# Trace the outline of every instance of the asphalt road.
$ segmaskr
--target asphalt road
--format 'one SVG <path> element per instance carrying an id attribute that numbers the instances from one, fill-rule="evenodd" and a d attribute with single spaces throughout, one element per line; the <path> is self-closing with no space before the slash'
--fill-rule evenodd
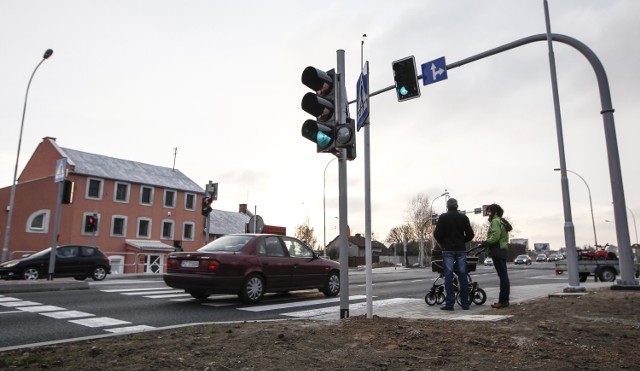
<path id="1" fill-rule="evenodd" d="M 0 350 L 26 345 L 97 336 L 109 336 L 120 333 L 142 331 L 198 323 L 302 318 L 313 315 L 314 311 L 335 311 L 338 319 L 340 297 L 328 298 L 316 291 L 301 291 L 288 294 L 268 295 L 257 305 L 248 306 L 243 304 L 233 295 L 213 296 L 201 303 L 181 291 L 167 287 L 160 276 L 145 275 L 115 279 L 110 277 L 100 282 L 88 282 L 89 289 L 79 290 L 21 292 L 0 294 Z M 373 301 L 398 298 L 423 298 L 438 275 L 429 269 L 384 268 L 373 270 Z M 554 276 L 553 264 L 540 264 L 523 267 L 510 267 L 511 286 L 542 285 L 567 281 L 567 276 Z M 350 305 L 364 302 L 366 298 L 366 276 L 364 271 L 352 270 L 349 275 L 349 289 Z M 498 287 L 498 279 L 492 267 L 479 266 L 471 277 L 484 289 L 490 290 Z M 485 306 L 497 299 L 489 297 Z"/>

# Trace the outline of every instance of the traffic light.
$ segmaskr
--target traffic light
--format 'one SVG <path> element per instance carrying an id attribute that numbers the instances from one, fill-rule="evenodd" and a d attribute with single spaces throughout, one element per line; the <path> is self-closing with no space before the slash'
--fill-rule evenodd
<path id="1" fill-rule="evenodd" d="M 420 96 L 420 91 L 416 71 L 415 59 L 413 55 L 393 62 L 392 64 L 396 89 L 397 98 L 399 102 L 418 97 Z"/>
<path id="2" fill-rule="evenodd" d="M 98 217 L 95 213 L 91 215 L 87 215 L 86 224 L 86 230 L 89 232 L 93 232 L 97 230 L 98 228 Z"/>
<path id="3" fill-rule="evenodd" d="M 348 118 L 347 119 L 346 125 L 337 125 L 335 131 L 336 144 L 336 148 L 345 148 L 348 161 L 349 160 L 354 160 L 356 157 L 356 139 L 355 120 Z"/>
<path id="4" fill-rule="evenodd" d="M 336 135 L 335 131 L 336 123 L 335 117 L 336 105 L 336 78 L 334 69 L 325 72 L 310 66 L 303 70 L 301 80 L 303 84 L 313 90 L 316 93 L 306 93 L 303 98 L 301 104 L 301 109 L 315 117 L 315 120 L 307 120 L 303 123 L 301 132 L 303 137 L 317 144 L 317 153 L 334 153 L 336 146 Z"/>
<path id="5" fill-rule="evenodd" d="M 212 210 L 211 204 L 212 200 L 211 197 L 207 196 L 204 196 L 202 200 L 202 207 L 201 212 L 204 217 L 208 216 Z"/>
<path id="6" fill-rule="evenodd" d="M 62 204 L 71 204 L 73 201 L 74 186 L 74 182 L 73 182 L 69 180 L 65 180 L 64 179 Z"/>

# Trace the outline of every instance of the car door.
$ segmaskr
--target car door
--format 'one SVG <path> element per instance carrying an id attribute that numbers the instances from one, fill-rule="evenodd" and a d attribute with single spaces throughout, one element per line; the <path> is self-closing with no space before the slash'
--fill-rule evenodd
<path id="1" fill-rule="evenodd" d="M 282 237 L 283 242 L 291 258 L 293 266 L 292 275 L 293 280 L 301 287 L 308 288 L 313 288 L 322 286 L 327 276 L 325 268 L 320 259 L 314 258 L 314 254 L 312 249 L 302 242 L 294 238 L 288 237 Z"/>
<path id="2" fill-rule="evenodd" d="M 256 254 L 262 270 L 266 278 L 266 283 L 269 291 L 273 291 L 279 289 L 289 288 L 292 284 L 292 273 L 293 269 L 292 260 L 286 253 L 280 240 L 274 236 L 269 236 L 259 240 L 256 250 Z"/>
<path id="3" fill-rule="evenodd" d="M 79 246 L 61 246 L 56 248 L 55 276 L 71 276 L 83 274 L 80 261 L 80 251 Z"/>

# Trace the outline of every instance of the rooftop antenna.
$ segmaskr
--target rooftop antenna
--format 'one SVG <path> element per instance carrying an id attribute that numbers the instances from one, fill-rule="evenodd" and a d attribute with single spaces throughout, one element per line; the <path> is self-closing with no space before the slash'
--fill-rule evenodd
<path id="1" fill-rule="evenodd" d="M 174 155 L 173 166 L 172 171 L 175 171 L 175 163 L 177 155 L 177 152 L 178 148 L 176 147 L 174 147 Z"/>

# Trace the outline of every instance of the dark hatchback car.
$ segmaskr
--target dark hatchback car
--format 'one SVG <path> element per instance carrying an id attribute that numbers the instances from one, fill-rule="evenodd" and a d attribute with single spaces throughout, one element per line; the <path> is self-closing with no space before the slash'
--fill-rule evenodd
<path id="1" fill-rule="evenodd" d="M 307 289 L 318 289 L 327 296 L 335 296 L 340 292 L 339 263 L 328 259 L 322 258 L 303 242 L 291 237 L 263 234 L 236 234 L 222 236 L 194 252 L 181 252 L 171 253 L 168 257 L 164 281 L 168 286 L 184 290 L 196 299 L 203 300 L 214 294 L 237 294 L 244 303 L 251 304 L 259 302 L 266 292 L 284 292 Z"/>
<path id="2" fill-rule="evenodd" d="M 101 281 L 111 272 L 111 268 L 109 260 L 105 254 L 95 247 L 80 245 L 65 245 L 56 247 L 56 255 L 54 273 L 54 277 L 73 277 L 78 280 L 83 280 L 89 277 L 96 281 Z M 35 280 L 48 277 L 50 255 L 51 247 L 24 258 L 11 260 L 0 264 L 0 277 L 4 279 L 16 279 Z"/>

